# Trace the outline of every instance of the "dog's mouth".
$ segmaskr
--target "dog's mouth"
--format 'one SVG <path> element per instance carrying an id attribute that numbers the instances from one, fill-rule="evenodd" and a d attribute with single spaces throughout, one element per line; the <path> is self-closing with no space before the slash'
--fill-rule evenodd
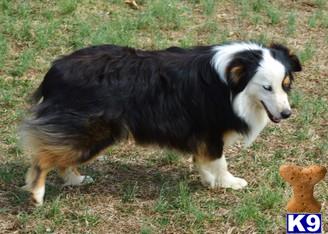
<path id="1" fill-rule="evenodd" d="M 281 118 L 274 117 L 271 113 L 266 106 L 262 100 L 261 102 L 270 120 L 275 123 L 279 123 L 281 120 Z"/>

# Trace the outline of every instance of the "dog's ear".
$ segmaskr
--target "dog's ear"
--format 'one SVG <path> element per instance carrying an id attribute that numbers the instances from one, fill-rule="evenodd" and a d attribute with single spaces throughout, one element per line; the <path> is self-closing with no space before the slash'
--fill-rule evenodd
<path id="1" fill-rule="evenodd" d="M 297 56 L 293 54 L 290 54 L 289 57 L 291 65 L 291 66 L 293 72 L 298 72 L 302 71 L 302 67 L 300 62 Z"/>
<path id="2" fill-rule="evenodd" d="M 260 62 L 262 58 L 262 52 L 259 50 L 249 50 L 236 53 L 228 65 L 226 69 L 226 80 L 232 92 L 236 94 L 244 90 L 244 89 L 257 71 Z"/>
<path id="3" fill-rule="evenodd" d="M 302 71 L 302 67 L 300 62 L 297 56 L 293 54 L 291 54 L 290 50 L 286 47 L 280 44 L 274 43 L 270 45 L 269 48 L 274 49 L 283 53 L 288 59 L 291 67 L 291 71 L 294 72 L 298 72 Z"/>
<path id="4" fill-rule="evenodd" d="M 291 54 L 290 53 L 290 50 L 288 48 L 281 44 L 275 43 L 271 43 L 273 44 L 270 44 L 269 48 L 275 49 L 282 52 L 287 55 Z"/>
<path id="5" fill-rule="evenodd" d="M 247 71 L 246 64 L 244 64 L 240 62 L 235 61 L 235 62 L 229 65 L 226 71 L 227 77 L 226 76 L 227 82 L 230 88 L 234 93 L 238 93 L 242 91 L 246 86 L 249 80 L 248 78 L 247 80 Z"/>
<path id="6" fill-rule="evenodd" d="M 234 86 L 238 85 L 238 84 L 242 78 L 244 71 L 244 67 L 241 65 L 237 65 L 229 68 L 231 69 L 229 70 L 227 80 L 230 85 Z"/>

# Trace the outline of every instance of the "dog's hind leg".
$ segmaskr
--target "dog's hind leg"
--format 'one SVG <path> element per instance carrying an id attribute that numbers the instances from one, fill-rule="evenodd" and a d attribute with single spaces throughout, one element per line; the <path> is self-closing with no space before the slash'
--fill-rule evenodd
<path id="1" fill-rule="evenodd" d="M 47 174 L 50 170 L 57 168 L 64 168 L 69 167 L 75 165 L 78 158 L 81 153 L 78 151 L 68 146 L 56 146 L 43 144 L 39 144 L 35 150 L 32 159 L 32 165 L 29 169 L 26 176 L 26 185 L 22 188 L 24 188 L 32 193 L 32 197 L 36 204 L 37 205 L 42 205 L 45 191 L 45 182 Z"/>
<path id="2" fill-rule="evenodd" d="M 110 145 L 114 142 L 113 138 L 109 137 L 102 140 L 93 144 L 89 149 L 85 151 L 81 151 L 80 153 L 73 155 L 69 157 L 73 160 L 68 164 L 61 164 L 58 168 L 59 175 L 61 176 L 64 181 L 64 185 L 62 186 L 75 186 L 87 184 L 92 183 L 93 181 L 92 177 L 86 175 L 82 175 L 78 172 L 77 167 L 79 165 L 90 162 L 96 158 L 103 149 Z"/>
<path id="3" fill-rule="evenodd" d="M 22 188 L 32 193 L 32 198 L 34 201 L 36 205 L 42 205 L 45 192 L 45 185 L 46 177 L 48 173 L 50 170 L 50 168 L 42 167 L 42 165 L 39 165 L 38 162 L 33 162 L 31 167 L 29 169 L 26 176 L 26 185 Z"/>
<path id="4" fill-rule="evenodd" d="M 64 185 L 62 186 L 77 186 L 92 183 L 93 181 L 92 177 L 85 175 L 81 175 L 77 169 L 76 167 L 67 167 L 65 168 L 59 168 L 59 174 L 62 178 L 64 181 Z"/>
<path id="5" fill-rule="evenodd" d="M 65 181 L 65 185 L 78 185 L 83 184 L 86 182 L 92 182 L 91 177 L 83 176 L 79 174 L 75 167 L 83 163 L 89 162 L 93 159 L 104 149 L 113 142 L 113 138 L 109 136 L 109 139 L 102 139 L 96 143 L 92 142 L 92 138 L 86 142 L 82 142 L 80 138 L 71 138 L 65 133 L 57 133 L 54 129 L 47 126 L 41 129 L 37 124 L 31 125 L 26 125 L 22 132 L 24 150 L 32 156 L 32 165 L 27 174 L 26 179 L 26 184 L 25 188 L 32 193 L 32 196 L 38 205 L 42 204 L 45 191 L 45 181 L 47 174 L 50 170 L 58 168 Z M 83 147 L 80 145 L 85 145 L 86 143 L 90 144 Z"/>

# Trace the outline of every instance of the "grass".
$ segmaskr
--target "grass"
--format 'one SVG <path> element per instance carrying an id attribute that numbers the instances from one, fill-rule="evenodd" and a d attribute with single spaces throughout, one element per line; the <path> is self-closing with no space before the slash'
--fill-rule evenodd
<path id="1" fill-rule="evenodd" d="M 304 63 L 312 58 L 313 58 L 316 49 L 314 44 L 313 42 L 309 42 L 304 45 L 304 49 L 301 51 L 300 51 L 298 55 L 302 63 Z"/>
<path id="2" fill-rule="evenodd" d="M 137 183 L 133 184 L 126 184 L 123 188 L 122 202 L 125 203 L 129 202 L 133 202 L 135 199 L 137 188 Z"/>
<path id="3" fill-rule="evenodd" d="M 165 227 L 173 222 L 179 225 L 187 225 L 191 228 L 197 230 L 203 230 L 203 223 L 208 215 L 207 211 L 202 209 L 200 206 L 196 205 L 191 193 L 188 183 L 185 181 L 181 181 L 177 184 L 172 186 L 173 185 L 164 184 L 160 191 L 160 195 L 155 204 L 154 211 L 161 215 L 160 216 L 157 221 L 160 226 Z"/>
<path id="4" fill-rule="evenodd" d="M 64 15 L 73 13 L 74 11 L 77 7 L 78 2 L 75 0 L 60 0 L 58 4 L 59 12 Z"/>
<path id="5" fill-rule="evenodd" d="M 120 0 L 100 1 L 93 0 L 41 1 L 0 0 L 0 195 L 0 233 L 16 232 L 21 233 L 226 233 L 285 233 L 284 207 L 292 191 L 281 179 L 277 170 L 282 163 L 294 163 L 305 165 L 316 163 L 325 165 L 328 152 L 327 124 L 328 114 L 327 70 L 328 10 L 326 0 L 314 0 L 307 4 L 300 4 L 289 1 L 236 0 L 232 1 L 196 0 L 136 1 L 140 8 L 134 9 Z M 248 181 L 250 186 L 241 192 L 224 189 L 209 190 L 200 184 L 198 173 L 191 166 L 191 162 L 176 152 L 154 148 L 143 148 L 130 144 L 122 144 L 109 149 L 106 158 L 82 167 L 82 172 L 93 177 L 97 183 L 77 188 L 61 188 L 57 173 L 51 173 L 48 180 L 45 206 L 34 209 L 30 207 L 28 193 L 21 191 L 29 160 L 20 150 L 17 130 L 20 122 L 27 113 L 29 96 L 41 81 L 51 62 L 58 56 L 92 44 L 112 43 L 147 49 L 157 49 L 175 45 L 186 46 L 221 43 L 232 40 L 253 40 L 268 44 L 274 41 L 284 43 L 299 55 L 305 71 L 295 77 L 294 89 L 290 97 L 293 110 L 292 118 L 278 125 L 270 124 L 250 148 L 240 150 L 238 146 L 226 149 L 226 155 L 232 172 Z M 317 195 L 321 201 L 327 200 L 328 188 L 325 182 L 316 186 Z M 324 230 L 328 232 L 326 207 L 324 211 Z"/>
<path id="6" fill-rule="evenodd" d="M 288 36 L 290 36 L 294 34 L 296 30 L 296 22 L 297 24 L 296 20 L 297 16 L 295 13 L 296 12 L 290 12 L 288 15 L 287 29 L 286 31 Z"/>
<path id="7" fill-rule="evenodd" d="M 216 5 L 216 1 L 214 0 L 201 0 L 199 1 L 206 15 L 212 15 L 215 9 Z"/>
<path id="8" fill-rule="evenodd" d="M 163 164 L 170 165 L 172 165 L 177 164 L 180 158 L 180 156 L 175 152 L 166 150 L 164 155 L 162 159 Z"/>
<path id="9" fill-rule="evenodd" d="M 274 25 L 279 23 L 280 21 L 280 16 L 281 18 L 280 14 L 281 14 L 279 9 L 278 9 L 274 7 L 271 6 L 267 8 L 267 14 L 270 20 L 270 23 Z"/>

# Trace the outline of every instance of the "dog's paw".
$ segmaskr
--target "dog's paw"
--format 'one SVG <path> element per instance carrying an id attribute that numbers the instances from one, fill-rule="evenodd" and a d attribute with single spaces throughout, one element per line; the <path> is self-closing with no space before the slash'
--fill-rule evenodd
<path id="1" fill-rule="evenodd" d="M 235 177 L 231 174 L 229 173 L 223 176 L 218 178 L 217 183 L 218 186 L 220 187 L 227 188 L 231 188 L 236 190 L 241 189 L 247 186 L 247 181 L 243 179 L 238 177 Z"/>
<path id="2" fill-rule="evenodd" d="M 90 184 L 94 182 L 94 179 L 90 176 L 85 176 L 84 180 L 82 182 L 83 185 L 88 184 Z"/>
<path id="3" fill-rule="evenodd" d="M 198 169 L 200 173 L 201 179 L 202 184 L 205 185 L 209 186 L 211 188 L 219 187 L 236 189 L 241 189 L 248 185 L 247 184 L 247 183 L 244 179 L 233 176 L 228 170 L 227 168 L 227 164 L 224 156 L 222 156 L 222 157 L 218 159 L 211 162 L 206 163 L 199 163 L 198 165 Z"/>
<path id="4" fill-rule="evenodd" d="M 210 173 L 206 171 L 201 174 L 201 181 L 202 185 L 206 187 L 210 187 L 212 189 L 216 187 L 216 177 L 215 175 Z"/>
<path id="5" fill-rule="evenodd" d="M 70 178 L 69 176 L 63 185 L 63 187 L 68 186 L 77 186 L 89 184 L 94 182 L 93 178 L 89 176 L 70 176 Z"/>

